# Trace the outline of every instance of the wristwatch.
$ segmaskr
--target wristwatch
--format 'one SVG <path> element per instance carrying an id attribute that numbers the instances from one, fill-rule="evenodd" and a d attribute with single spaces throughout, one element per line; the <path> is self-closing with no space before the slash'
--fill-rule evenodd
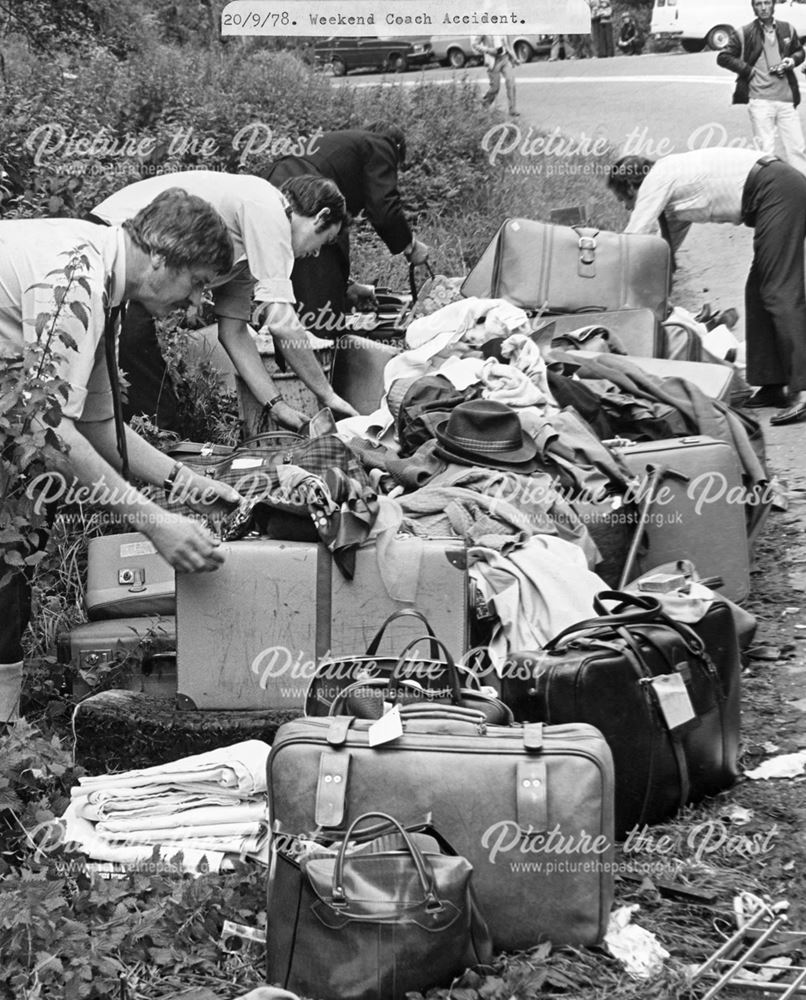
<path id="1" fill-rule="evenodd" d="M 275 406 L 282 401 L 283 398 L 281 394 L 277 394 L 265 403 L 262 408 L 262 413 L 265 415 L 269 415 Z"/>

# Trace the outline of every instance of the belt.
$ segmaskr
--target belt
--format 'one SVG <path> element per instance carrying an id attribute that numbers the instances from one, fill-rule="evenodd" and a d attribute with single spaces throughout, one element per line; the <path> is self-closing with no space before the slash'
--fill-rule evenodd
<path id="1" fill-rule="evenodd" d="M 756 161 L 751 168 L 747 176 L 745 183 L 745 190 L 761 170 L 768 165 L 774 162 L 781 162 L 780 158 L 773 154 L 767 154 Z"/>

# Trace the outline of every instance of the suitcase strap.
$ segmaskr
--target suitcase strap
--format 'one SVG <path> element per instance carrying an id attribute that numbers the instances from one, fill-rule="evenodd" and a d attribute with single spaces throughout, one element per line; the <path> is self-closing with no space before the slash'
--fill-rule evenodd
<path id="1" fill-rule="evenodd" d="M 599 234 L 599 230 L 594 228 L 578 226 L 572 227 L 577 234 L 579 253 L 577 267 L 577 273 L 581 278 L 596 278 L 596 255 L 597 245 L 596 238 Z"/>

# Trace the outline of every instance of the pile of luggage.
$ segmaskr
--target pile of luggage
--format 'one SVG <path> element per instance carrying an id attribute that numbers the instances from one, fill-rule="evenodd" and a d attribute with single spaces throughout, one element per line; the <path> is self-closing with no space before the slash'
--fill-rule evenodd
<path id="1" fill-rule="evenodd" d="M 541 941 L 592 946 L 604 937 L 613 895 L 616 841 L 730 785 L 737 778 L 741 646 L 752 635 L 753 619 L 739 607 L 750 591 L 749 554 L 770 503 L 760 425 L 730 404 L 736 368 L 668 358 L 670 253 L 661 239 L 508 219 L 453 301 L 408 323 L 405 351 L 355 342 L 339 390 L 365 414 L 311 440 L 276 441 L 206 458 L 206 471 L 239 485 L 238 474 L 267 474 L 270 488 L 248 500 L 218 572 L 177 577 L 175 595 L 160 559 L 134 534 L 91 542 L 88 611 L 126 610 L 118 637 L 152 635 L 157 612 L 167 635 L 176 632 L 176 673 L 162 687 L 196 710 L 296 708 L 302 717 L 279 727 L 268 760 L 269 812 L 276 833 L 269 894 L 269 980 L 306 995 L 389 998 L 442 983 L 495 949 L 525 949 Z M 65 657 L 114 656 L 106 619 L 75 630 L 65 641 Z M 145 666 L 130 681 L 145 690 Z M 367 959 L 367 934 L 379 945 Z M 472 356 L 458 362 L 460 341 Z M 98 563 L 109 579 L 95 584 Z"/>

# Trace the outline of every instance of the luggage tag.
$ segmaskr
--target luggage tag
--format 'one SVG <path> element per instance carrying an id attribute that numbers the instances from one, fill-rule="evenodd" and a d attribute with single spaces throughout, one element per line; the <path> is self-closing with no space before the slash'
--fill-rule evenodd
<path id="1" fill-rule="evenodd" d="M 399 705 L 395 705 L 368 728 L 368 744 L 372 748 L 394 740 L 403 735 L 403 728 Z"/>
<path id="2" fill-rule="evenodd" d="M 685 679 L 682 673 L 675 672 L 668 674 L 662 674 L 647 680 L 652 687 L 658 702 L 660 711 L 669 730 L 673 731 L 698 720 L 685 683 Z"/>

